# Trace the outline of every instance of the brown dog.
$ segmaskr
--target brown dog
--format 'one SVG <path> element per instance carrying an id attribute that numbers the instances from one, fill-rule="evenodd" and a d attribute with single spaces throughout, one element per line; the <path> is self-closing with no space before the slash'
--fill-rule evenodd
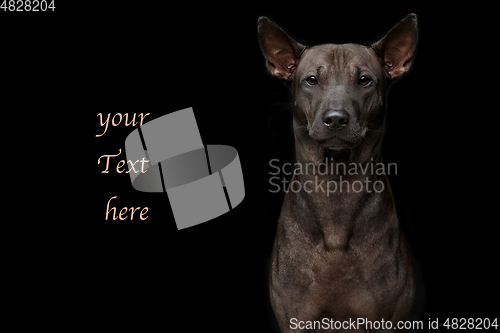
<path id="1" fill-rule="evenodd" d="M 387 178 L 379 169 L 385 113 L 384 101 L 388 84 L 408 71 L 417 38 L 417 22 L 415 14 L 410 14 L 402 20 L 381 40 L 370 46 L 354 44 L 328 44 L 306 47 L 296 42 L 274 23 L 265 17 L 260 17 L 258 21 L 259 42 L 269 70 L 273 75 L 285 81 L 292 91 L 297 167 L 282 207 L 272 254 L 270 285 L 272 305 L 282 332 L 329 332 L 347 329 L 370 331 L 377 327 L 381 331 L 398 331 L 398 321 L 404 320 L 412 307 L 415 295 L 415 274 L 406 240 L 400 228 Z M 368 321 L 379 323 L 368 325 Z"/>

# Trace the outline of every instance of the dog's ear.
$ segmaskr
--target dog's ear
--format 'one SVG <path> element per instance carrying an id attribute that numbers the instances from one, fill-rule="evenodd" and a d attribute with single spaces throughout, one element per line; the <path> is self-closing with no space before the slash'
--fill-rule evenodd
<path id="1" fill-rule="evenodd" d="M 415 49 L 418 34 L 417 21 L 417 16 L 413 13 L 408 15 L 394 26 L 381 40 L 372 45 L 372 47 L 380 58 L 382 62 L 382 65 L 392 79 L 396 79 L 409 70 L 412 56 Z"/>
<path id="2" fill-rule="evenodd" d="M 267 67 L 272 74 L 286 81 L 288 80 L 298 64 L 298 60 L 305 46 L 298 43 L 287 35 L 280 27 L 266 17 L 261 16 L 258 20 L 258 33 L 259 43 L 263 54 L 266 60 Z"/>

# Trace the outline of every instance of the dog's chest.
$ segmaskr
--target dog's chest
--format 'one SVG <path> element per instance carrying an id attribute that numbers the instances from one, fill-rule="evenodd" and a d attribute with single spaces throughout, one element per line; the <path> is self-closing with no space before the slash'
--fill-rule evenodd
<path id="1" fill-rule="evenodd" d="M 281 242 L 282 246 L 277 245 L 273 254 L 272 271 L 272 286 L 286 291 L 287 295 L 291 299 L 302 301 L 324 302 L 325 306 L 330 307 L 334 304 L 343 304 L 344 308 L 355 308 L 362 305 L 378 303 L 381 298 L 391 298 L 391 292 L 397 293 L 400 288 L 398 277 L 405 265 L 396 248 L 389 249 L 382 246 L 376 248 L 364 246 L 353 241 L 346 248 L 328 249 L 321 243 L 312 244 L 307 242 L 298 242 L 298 238 L 290 242 Z M 295 230 L 288 230 L 288 237 L 299 237 Z M 382 295 L 380 290 L 387 291 Z"/>

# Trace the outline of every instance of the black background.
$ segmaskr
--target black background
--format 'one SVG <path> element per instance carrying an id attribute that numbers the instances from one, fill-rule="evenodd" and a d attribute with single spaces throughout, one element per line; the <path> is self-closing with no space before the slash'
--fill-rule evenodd
<path id="1" fill-rule="evenodd" d="M 50 66 L 33 68 L 32 74 L 11 78 L 9 88 L 30 83 L 43 90 L 53 83 L 53 103 L 44 100 L 44 108 L 68 119 L 55 144 L 78 155 L 79 161 L 58 182 L 77 182 L 82 190 L 70 189 L 57 197 L 68 202 L 57 238 L 73 242 L 68 230 L 75 227 L 83 240 L 76 255 L 68 248 L 63 251 L 72 259 L 54 258 L 57 269 L 71 263 L 80 269 L 65 289 L 83 322 L 98 327 L 116 328 L 136 326 L 141 329 L 217 332 L 278 332 L 266 289 L 269 259 L 283 193 L 269 193 L 269 159 L 293 162 L 293 140 L 289 93 L 286 86 L 268 74 L 257 40 L 256 25 L 258 16 L 267 15 L 298 41 L 306 45 L 354 42 L 371 45 L 409 12 L 418 14 L 420 38 L 411 71 L 390 88 L 387 101 L 387 128 L 384 144 L 384 160 L 398 165 L 398 174 L 390 178 L 400 219 L 411 240 L 425 285 L 425 307 L 420 310 L 420 320 L 455 318 L 493 318 L 498 315 L 497 255 L 496 168 L 495 99 L 495 43 L 486 13 L 476 14 L 465 8 L 435 8 L 416 5 L 390 4 L 341 6 L 328 2 L 265 4 L 223 3 L 155 4 L 123 1 L 110 3 L 58 2 L 54 13 L 2 13 L 5 59 L 20 61 L 34 56 Z M 228 214 L 188 229 L 177 231 L 166 194 L 135 192 L 127 175 L 114 172 L 117 160 L 111 161 L 109 174 L 96 162 L 101 155 L 123 153 L 118 159 L 124 159 L 124 140 L 134 128 L 122 126 L 109 127 L 104 137 L 94 137 L 103 131 L 98 122 L 97 113 L 150 113 L 146 121 L 192 106 L 204 144 L 225 144 L 237 148 L 242 165 L 246 195 L 244 201 Z M 148 220 L 105 220 L 106 204 L 112 196 L 115 207 L 149 207 Z"/>

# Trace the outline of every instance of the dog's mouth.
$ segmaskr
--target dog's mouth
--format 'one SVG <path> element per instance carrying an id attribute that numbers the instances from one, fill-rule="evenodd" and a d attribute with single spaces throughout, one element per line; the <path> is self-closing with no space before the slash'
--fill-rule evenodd
<path id="1" fill-rule="evenodd" d="M 353 141 L 349 141 L 339 138 L 334 138 L 329 140 L 323 141 L 320 140 L 316 142 L 318 142 L 320 146 L 328 150 L 332 150 L 337 151 L 345 149 L 351 149 L 358 145 L 362 141 L 360 140 Z"/>
<path id="2" fill-rule="evenodd" d="M 345 149 L 353 149 L 364 141 L 366 141 L 365 135 L 367 131 L 367 128 L 363 128 L 358 131 L 354 131 L 352 130 L 345 133 L 344 132 L 338 133 L 333 133 L 325 138 L 324 136 L 316 134 L 314 131 L 310 131 L 309 135 L 312 139 L 316 141 L 319 146 L 325 149 L 330 150 L 339 151 Z"/>

